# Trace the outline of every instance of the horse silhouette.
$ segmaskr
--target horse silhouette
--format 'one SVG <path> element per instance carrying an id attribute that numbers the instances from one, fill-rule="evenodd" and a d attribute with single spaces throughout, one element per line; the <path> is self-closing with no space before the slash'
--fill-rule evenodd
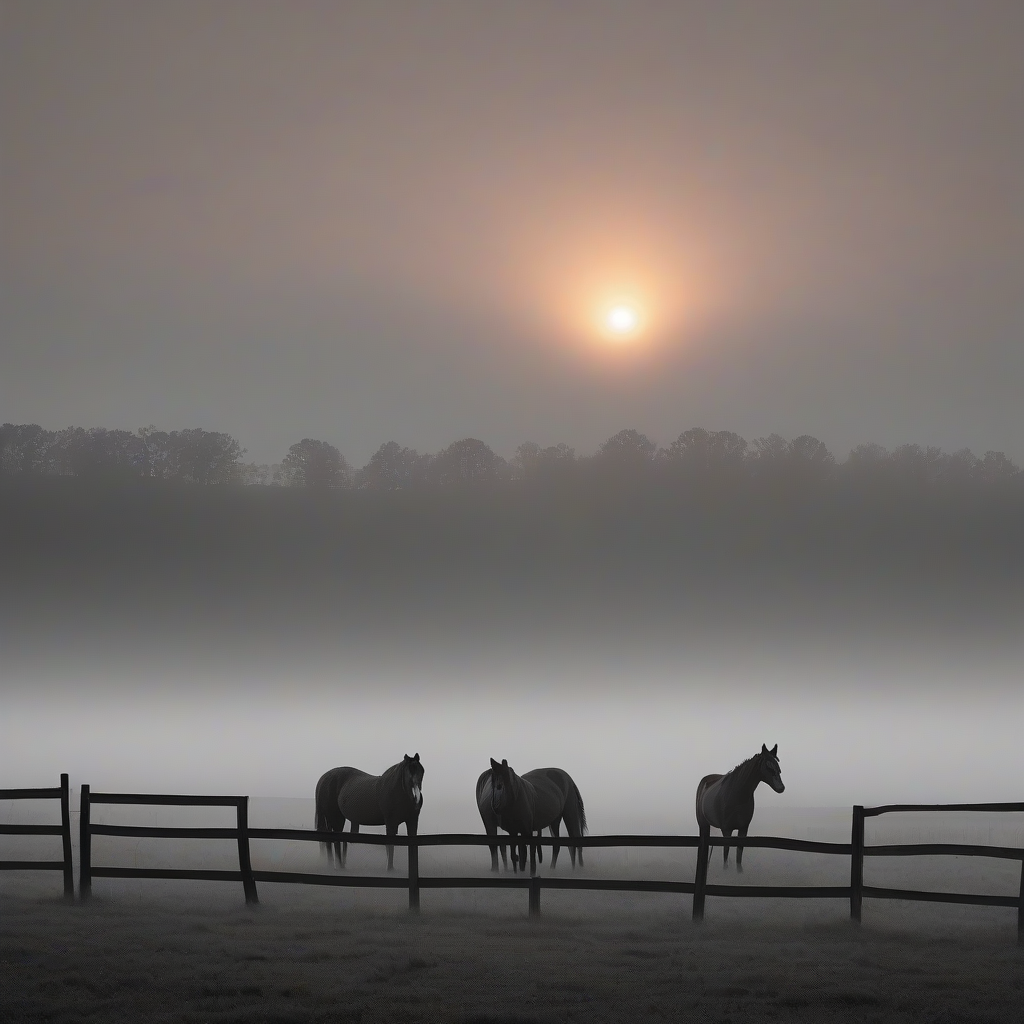
<path id="1" fill-rule="evenodd" d="M 580 838 L 587 828 L 584 805 L 577 786 L 568 773 L 558 768 L 540 768 L 518 776 L 504 758 L 500 764 L 492 758 L 490 768 L 479 777 L 476 787 L 477 803 L 487 835 L 496 836 L 499 827 L 509 833 L 511 838 L 513 870 L 526 870 L 526 841 L 515 842 L 516 837 L 530 837 L 548 827 L 553 840 L 551 867 L 556 867 L 559 850 L 559 827 L 563 820 L 570 838 Z M 583 865 L 583 849 L 569 842 L 568 846 L 572 865 L 575 869 L 577 850 L 581 869 Z M 497 871 L 497 844 L 490 847 L 492 861 L 491 870 Z M 506 869 L 505 846 L 501 844 L 502 859 Z"/>
<path id="2" fill-rule="evenodd" d="M 765 781 L 777 794 L 784 791 L 776 744 L 770 752 L 763 743 L 761 751 L 724 775 L 716 774 L 707 775 L 699 783 L 696 794 L 696 815 L 701 835 L 709 835 L 711 826 L 720 829 L 726 841 L 723 846 L 723 866 L 728 864 L 729 844 L 733 831 L 738 831 L 736 863 L 737 871 L 742 871 L 743 840 L 746 836 L 754 810 L 754 791 L 760 782 Z"/>
<path id="3" fill-rule="evenodd" d="M 486 833 L 490 836 L 496 836 L 498 828 L 498 816 L 492 807 L 492 769 L 487 769 L 479 777 L 476 784 L 476 797 L 478 808 Z M 507 843 L 502 843 L 489 846 L 491 857 L 491 871 L 498 871 L 498 852 L 500 848 L 502 864 L 505 870 L 508 870 Z M 513 848 L 513 859 L 517 854 Z"/>
<path id="4" fill-rule="evenodd" d="M 358 833 L 360 825 L 385 825 L 388 837 L 397 834 L 399 824 L 405 822 L 408 836 L 416 835 L 419 815 L 422 805 L 422 781 L 424 772 L 418 752 L 412 757 L 404 755 L 403 760 L 389 768 L 381 776 L 373 776 L 353 767 L 338 767 L 326 772 L 318 781 L 315 792 L 315 826 L 318 831 L 343 832 L 346 819 L 351 822 L 351 833 Z M 347 843 L 334 841 L 333 850 L 340 867 L 344 868 L 347 860 Z M 394 846 L 387 845 L 388 871 L 393 870 Z M 327 853 L 328 861 L 332 861 L 332 842 L 321 843 L 321 848 Z"/>

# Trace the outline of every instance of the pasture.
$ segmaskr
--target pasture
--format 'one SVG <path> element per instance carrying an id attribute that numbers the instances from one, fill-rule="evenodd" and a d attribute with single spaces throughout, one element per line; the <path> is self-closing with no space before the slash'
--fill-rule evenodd
<path id="1" fill-rule="evenodd" d="M 1024 1000 L 1024 949 L 1015 942 L 1015 913 L 1002 909 L 865 900 L 863 925 L 850 924 L 847 900 L 709 899 L 704 924 L 692 925 L 688 895 L 545 891 L 542 917 L 529 920 L 525 890 L 423 890 L 421 915 L 409 915 L 405 890 L 367 890 L 260 884 L 260 905 L 246 908 L 238 884 L 96 878 L 90 904 L 66 904 L 61 898 L 60 875 L 0 875 L 0 942 L 6 1019 L 19 1021 L 128 1020 L 205 1021 L 610 1021 L 614 1020 L 789 1021 L 1018 1021 Z M 865 883 L 1008 894 L 1018 890 L 1019 863 L 948 857 L 868 859 Z M 1021 845 L 1020 815 L 919 815 L 868 821 L 868 842 L 973 842 Z M 751 848 L 741 877 L 712 857 L 708 882 L 756 884 L 842 884 L 848 880 L 849 859 Z M 94 862 L 141 866 L 231 867 L 238 859 L 233 842 L 95 838 Z M 692 879 L 695 850 L 636 849 L 588 850 L 588 876 Z M 828 841 L 849 840 L 849 809 L 788 808 L 759 809 L 752 832 Z M 314 843 L 253 842 L 256 869 L 325 870 Z M 420 870 L 434 874 L 488 874 L 489 853 L 480 849 L 422 849 Z M 252 825 L 310 827 L 312 800 L 252 800 Z M 107 821 L 184 824 L 187 815 L 178 808 L 107 808 Z M 378 846 L 350 847 L 349 872 L 383 873 L 385 853 Z M 44 855 L 60 843 L 56 837 L 9 837 L 20 855 Z M 224 809 L 188 809 L 188 824 L 226 824 Z M 404 871 L 405 850 L 397 849 L 396 868 Z"/>

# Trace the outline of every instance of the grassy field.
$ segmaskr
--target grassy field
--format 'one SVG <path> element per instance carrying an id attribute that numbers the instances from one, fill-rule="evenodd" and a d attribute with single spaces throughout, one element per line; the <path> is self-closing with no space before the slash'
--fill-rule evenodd
<path id="1" fill-rule="evenodd" d="M 528 919 L 526 891 L 423 890 L 421 915 L 409 915 L 404 890 L 343 889 L 260 883 L 260 905 L 245 907 L 240 884 L 97 879 L 87 905 L 62 902 L 58 874 L 0 874 L 0 994 L 5 1022 L 115 1021 L 254 1022 L 342 1021 L 793 1021 L 1020 1022 L 1024 1005 L 1024 946 L 1017 945 L 1013 910 L 866 900 L 862 926 L 849 923 L 847 902 L 709 898 L 704 925 L 692 925 L 688 895 L 542 891 L 542 917 Z M 868 859 L 865 880 L 873 884 L 1015 895 L 1020 882 L 1019 863 L 966 858 Z M 929 814 L 870 821 L 867 842 L 943 841 L 1022 845 L 1019 816 L 946 816 Z M 231 868 L 238 863 L 232 842 L 96 838 L 94 864 Z M 713 859 L 708 880 L 757 884 L 846 884 L 849 858 L 748 849 L 742 876 Z M 693 879 L 693 850 L 588 850 L 586 872 L 589 876 Z M 849 809 L 781 808 L 761 815 L 759 833 L 840 841 L 848 837 Z M 254 843 L 255 868 L 328 870 L 314 844 Z M 421 852 L 422 874 L 487 874 L 486 850 L 432 849 Z M 218 824 L 218 810 L 104 808 L 104 821 Z M 253 801 L 253 824 L 308 825 L 309 801 Z M 51 838 L 5 837 L 4 856 L 54 856 Z M 383 849 L 351 847 L 349 870 L 361 874 L 383 872 Z M 4 818 L 41 820 L 38 807 L 7 807 Z M 399 849 L 395 864 L 404 874 L 405 854 Z"/>
<path id="2" fill-rule="evenodd" d="M 960 1022 L 1019 1021 L 1024 1003 L 1024 949 L 1015 943 L 1013 912 L 871 903 L 860 929 L 847 922 L 842 902 L 801 903 L 710 900 L 705 924 L 691 925 L 688 897 L 546 893 L 542 918 L 528 920 L 523 893 L 423 894 L 422 914 L 412 917 L 403 906 L 404 894 L 263 885 L 260 906 L 246 909 L 232 885 L 158 882 L 97 884 L 97 894 L 88 905 L 66 905 L 54 894 L 56 886 L 19 875 L 4 879 L 0 908 L 4 1018 L 10 1022 L 119 1021 L 247 1022 L 352 1021 L 908 1021 Z"/>

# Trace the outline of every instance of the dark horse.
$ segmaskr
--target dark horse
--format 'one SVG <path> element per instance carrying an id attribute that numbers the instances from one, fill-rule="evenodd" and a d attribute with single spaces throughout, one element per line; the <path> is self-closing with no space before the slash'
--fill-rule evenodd
<path id="1" fill-rule="evenodd" d="M 526 849 L 525 838 L 517 845 L 514 838 L 532 836 L 547 827 L 554 842 L 550 867 L 555 868 L 560 848 L 558 844 L 560 822 L 564 821 L 569 837 L 581 837 L 587 828 L 584 805 L 577 786 L 567 772 L 558 768 L 535 769 L 520 777 L 509 766 L 506 759 L 499 763 L 491 758 L 491 767 L 479 777 L 476 787 L 477 802 L 486 833 L 495 837 L 499 827 L 509 833 L 512 840 L 513 870 L 526 870 Z M 569 843 L 569 853 L 574 868 L 578 849 L 580 866 L 583 867 L 583 848 Z M 490 847 L 493 871 L 497 870 L 497 844 Z M 506 868 L 505 847 L 501 844 L 502 862 Z"/>
<path id="2" fill-rule="evenodd" d="M 385 825 L 388 837 L 397 834 L 399 824 L 405 822 L 409 836 L 416 835 L 418 818 L 422 805 L 422 782 L 424 771 L 417 752 L 412 758 L 405 754 L 402 761 L 392 766 L 379 776 L 373 776 L 352 767 L 337 767 L 325 773 L 317 783 L 315 794 L 315 826 L 318 831 L 342 832 L 347 818 L 351 823 L 351 833 L 358 833 L 360 825 Z M 332 846 L 340 867 L 345 867 L 348 844 L 335 841 Z M 393 870 L 393 845 L 387 847 L 388 871 Z M 328 842 L 320 844 L 331 861 L 332 844 Z"/>
<path id="3" fill-rule="evenodd" d="M 723 846 L 723 865 L 728 863 L 729 844 L 733 831 L 738 831 L 736 863 L 738 871 L 742 871 L 743 840 L 746 836 L 754 810 L 754 791 L 760 782 L 765 781 L 777 794 L 784 791 L 776 744 L 770 752 L 763 743 L 761 752 L 746 760 L 725 775 L 713 774 L 705 776 L 699 783 L 696 794 L 696 815 L 701 835 L 709 835 L 712 826 L 720 829 L 726 841 Z"/>

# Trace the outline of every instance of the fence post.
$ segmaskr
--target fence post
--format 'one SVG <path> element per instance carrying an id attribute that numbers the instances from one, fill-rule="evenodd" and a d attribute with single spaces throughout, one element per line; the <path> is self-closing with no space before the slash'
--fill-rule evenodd
<path id="1" fill-rule="evenodd" d="M 60 777 L 61 781 L 61 810 L 63 853 L 64 864 L 63 873 L 65 898 L 73 900 L 74 896 L 74 885 L 71 834 L 69 778 L 68 773 L 62 773 Z"/>
<path id="2" fill-rule="evenodd" d="M 409 835 L 408 858 L 409 902 L 409 910 L 418 914 L 420 907 L 419 871 L 418 866 L 418 845 L 416 841 L 416 834 L 414 829 Z"/>
<path id="3" fill-rule="evenodd" d="M 540 877 L 534 874 L 530 879 L 529 884 L 529 917 L 536 917 L 540 915 L 540 894 L 541 882 Z"/>
<path id="4" fill-rule="evenodd" d="M 1017 926 L 1018 942 L 1024 944 L 1024 858 L 1022 858 L 1021 865 L 1021 877 L 1018 903 L 1017 922 Z"/>
<path id="5" fill-rule="evenodd" d="M 91 894 L 91 842 L 90 819 L 90 788 L 89 784 L 83 784 L 80 793 L 80 871 L 79 898 L 83 901 L 88 900 Z"/>
<path id="6" fill-rule="evenodd" d="M 246 903 L 256 905 L 259 901 L 251 864 L 248 828 L 248 795 L 239 799 L 236 806 L 237 812 L 237 820 L 239 863 Z"/>
<path id="7" fill-rule="evenodd" d="M 850 914 L 851 920 L 859 923 L 861 919 L 863 880 L 864 836 L 864 807 L 860 805 L 854 805 L 852 818 L 851 853 L 851 881 Z"/>
<path id="8" fill-rule="evenodd" d="M 704 917 L 705 893 L 709 854 L 709 842 L 710 834 L 702 829 L 700 834 L 699 841 L 695 874 L 695 885 L 692 908 L 692 921 L 702 921 Z"/>

